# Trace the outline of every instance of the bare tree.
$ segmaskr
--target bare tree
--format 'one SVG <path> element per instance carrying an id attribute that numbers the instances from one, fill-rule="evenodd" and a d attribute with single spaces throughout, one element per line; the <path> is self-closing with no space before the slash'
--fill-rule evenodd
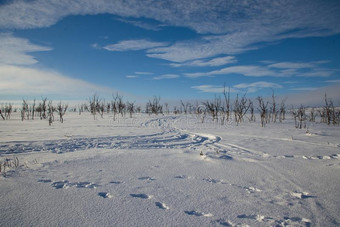
<path id="1" fill-rule="evenodd" d="M 182 100 L 180 100 L 182 108 L 183 108 L 184 114 L 187 114 L 189 109 L 191 105 L 189 102 L 184 103 Z"/>
<path id="2" fill-rule="evenodd" d="M 256 118 L 255 119 L 254 108 L 253 102 L 249 99 L 249 105 L 250 113 L 251 115 L 249 120 L 255 122 Z"/>
<path id="3" fill-rule="evenodd" d="M 268 102 L 265 102 L 262 97 L 258 96 L 257 99 L 259 103 L 259 105 L 258 109 L 260 113 L 261 122 L 261 126 L 264 127 L 267 122 L 267 113 L 268 109 L 267 111 Z"/>
<path id="4" fill-rule="evenodd" d="M 237 125 L 244 120 L 243 119 L 244 116 L 247 112 L 250 107 L 249 102 L 248 104 L 248 99 L 246 98 L 246 94 L 244 94 L 244 96 L 240 99 L 238 98 L 238 94 L 234 103 L 234 107 L 233 109 L 235 117 L 235 122 L 236 120 Z"/>
<path id="5" fill-rule="evenodd" d="M 283 99 L 281 102 L 280 107 L 279 120 L 281 123 L 284 119 L 285 121 L 286 108 L 285 103 L 286 99 Z"/>
<path id="6" fill-rule="evenodd" d="M 163 107 L 160 103 L 160 97 L 154 97 L 152 101 L 150 99 L 146 105 L 146 111 L 150 116 L 150 114 L 154 114 L 158 115 L 159 114 L 163 114 Z"/>
<path id="7" fill-rule="evenodd" d="M 316 117 L 316 113 L 314 107 L 312 107 L 310 111 L 309 121 L 311 122 L 315 122 Z"/>
<path id="8" fill-rule="evenodd" d="M 229 121 L 231 117 L 231 112 L 230 97 L 230 87 L 228 87 L 228 92 L 226 92 L 226 87 L 224 83 L 224 91 L 223 91 L 225 102 L 225 106 L 226 120 Z"/>
<path id="9" fill-rule="evenodd" d="M 60 122 L 63 123 L 64 119 L 63 121 L 63 116 L 64 116 L 68 108 L 68 105 L 66 104 L 62 104 L 60 101 L 59 104 L 58 104 L 56 109 L 58 113 L 60 118 Z"/>
<path id="10" fill-rule="evenodd" d="M 46 117 L 47 106 L 46 101 L 47 103 L 47 98 L 43 98 L 42 100 L 41 107 L 42 114 L 41 119 L 46 119 L 47 115 Z"/>
<path id="11" fill-rule="evenodd" d="M 0 116 L 1 116 L 4 121 L 5 119 L 5 118 L 2 113 L 1 108 L 0 110 Z"/>
<path id="12" fill-rule="evenodd" d="M 211 114 L 213 121 L 217 120 L 218 122 L 218 115 L 220 111 L 222 106 L 221 99 L 220 97 L 216 97 L 216 95 L 213 101 L 207 101 L 202 104 L 205 106 L 206 111 Z"/>
<path id="13" fill-rule="evenodd" d="M 21 112 L 21 117 L 22 121 L 26 119 L 24 118 L 27 117 L 27 111 L 29 114 L 29 107 L 27 102 L 24 98 L 23 100 Z M 28 114 L 28 118 L 29 120 L 29 116 Z"/>
<path id="14" fill-rule="evenodd" d="M 12 111 L 13 111 L 13 107 L 12 104 L 8 103 L 10 104 L 5 104 L 5 106 L 3 110 L 2 111 L 4 112 L 5 116 L 5 118 L 2 114 L 2 113 L 0 113 L 1 117 L 5 120 L 6 118 L 6 120 L 10 119 Z"/>
<path id="15" fill-rule="evenodd" d="M 94 94 L 93 96 L 89 98 L 89 102 L 90 110 L 91 114 L 95 117 L 93 118 L 96 119 L 96 113 L 99 112 L 100 112 L 100 108 L 101 102 L 97 94 Z"/>
<path id="16" fill-rule="evenodd" d="M 305 128 L 306 128 L 306 124 L 305 122 L 307 118 L 306 113 L 306 109 L 302 104 L 297 110 L 293 108 L 291 112 L 294 118 L 295 123 L 295 127 L 300 129 Z"/>
<path id="17" fill-rule="evenodd" d="M 48 116 L 49 125 L 51 126 L 54 120 L 54 114 L 53 114 L 55 110 L 55 108 L 53 106 L 52 101 L 49 101 L 48 104 L 47 108 Z"/>
<path id="18" fill-rule="evenodd" d="M 277 117 L 278 113 L 277 108 L 277 104 L 275 98 L 276 98 L 273 90 L 272 93 L 272 98 L 271 109 L 270 107 L 271 111 L 271 115 L 272 119 L 271 118 L 272 122 L 274 122 L 275 124 Z"/>
<path id="19" fill-rule="evenodd" d="M 130 118 L 132 118 L 132 116 L 135 111 L 135 102 L 127 102 L 126 107 L 127 105 L 127 110 L 129 113 L 130 114 Z"/>

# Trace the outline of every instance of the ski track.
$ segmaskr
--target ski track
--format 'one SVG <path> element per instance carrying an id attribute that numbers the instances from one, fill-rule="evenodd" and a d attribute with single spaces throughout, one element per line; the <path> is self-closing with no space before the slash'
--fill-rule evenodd
<path id="1" fill-rule="evenodd" d="M 312 221 L 308 219 L 300 217 L 286 217 L 280 218 L 266 217 L 258 214 L 254 215 L 242 214 L 236 217 L 241 220 L 250 219 L 257 222 L 278 226 L 294 225 L 305 226 L 310 226 L 312 222 L 318 225 L 318 215 L 326 215 L 327 211 L 320 211 L 315 200 L 316 196 L 310 195 L 306 192 L 296 183 L 283 174 L 276 171 L 271 167 L 260 161 L 268 159 L 298 158 L 308 160 L 329 160 L 340 159 L 340 154 L 335 154 L 328 156 L 303 156 L 289 155 L 275 156 L 234 144 L 228 143 L 220 137 L 212 135 L 190 132 L 186 130 L 179 129 L 173 126 L 178 117 L 171 116 L 151 119 L 141 124 L 142 127 L 156 127 L 162 130 L 160 133 L 149 134 L 136 136 L 116 136 L 87 138 L 74 138 L 70 137 L 66 139 L 50 141 L 20 141 L 0 143 L 0 156 L 6 154 L 15 154 L 31 152 L 44 152 L 61 153 L 78 151 L 90 149 L 187 149 L 191 151 L 200 152 L 204 154 L 204 159 L 210 159 L 224 161 L 234 160 L 253 162 L 259 165 L 267 171 L 272 176 L 286 183 L 282 187 L 282 197 L 290 196 L 290 199 L 303 200 L 307 201 L 308 206 L 314 217 Z M 66 180 L 53 182 L 52 180 L 45 180 L 43 179 L 38 182 L 45 183 L 49 183 L 56 189 L 66 189 L 71 187 L 95 189 L 100 186 L 90 182 L 77 182 L 73 183 Z M 262 190 L 252 186 L 242 186 L 228 183 L 221 179 L 205 178 L 203 181 L 214 184 L 224 184 L 227 186 L 233 186 L 244 190 L 248 193 L 261 193 Z M 184 213 L 190 216 L 211 218 L 215 215 L 195 210 L 185 210 Z M 224 226 L 238 226 L 228 220 L 222 219 L 212 220 L 212 223 Z M 153 196 L 145 194 L 132 194 L 129 195 L 134 199 L 151 200 Z M 158 201 L 153 203 L 158 208 L 166 210 L 170 209 L 170 206 Z M 157 179 L 148 176 L 142 176 L 137 179 L 148 183 Z M 105 199 L 113 197 L 109 192 L 100 192 L 96 194 Z M 183 180 L 190 180 L 191 178 L 184 175 L 174 177 Z M 295 191 L 289 191 L 286 185 L 295 188 Z M 115 184 L 119 184 L 123 182 L 109 182 Z"/>

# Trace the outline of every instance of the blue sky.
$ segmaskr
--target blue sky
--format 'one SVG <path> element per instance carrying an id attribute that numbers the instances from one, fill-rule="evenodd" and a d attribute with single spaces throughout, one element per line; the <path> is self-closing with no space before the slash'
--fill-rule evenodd
<path id="1" fill-rule="evenodd" d="M 340 2 L 335 0 L 249 1 L 219 1 L 215 0 L 165 1 L 134 0 L 122 1 L 89 0 L 69 1 L 33 1 L 5 1 L 0 4 L 0 100 L 11 100 L 47 96 L 52 99 L 75 100 L 84 100 L 94 93 L 109 99 L 112 93 L 119 92 L 131 100 L 142 101 L 154 96 L 159 96 L 167 100 L 190 99 L 206 99 L 222 93 L 224 83 L 229 87 L 233 96 L 247 92 L 248 97 L 269 96 L 273 89 L 277 95 L 290 96 L 295 93 L 312 93 L 318 91 L 327 91 L 336 98 L 340 87 Z"/>

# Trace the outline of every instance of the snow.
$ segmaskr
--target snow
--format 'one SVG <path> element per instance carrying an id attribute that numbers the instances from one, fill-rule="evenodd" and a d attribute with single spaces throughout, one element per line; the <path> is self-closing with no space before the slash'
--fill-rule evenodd
<path id="1" fill-rule="evenodd" d="M 208 119 L 203 124 L 195 115 L 169 115 L 149 116 L 145 114 L 136 114 L 133 118 L 121 117 L 114 122 L 109 114 L 95 119 L 89 114 L 66 113 L 64 124 L 56 121 L 50 127 L 46 121 L 37 120 L 21 121 L 17 115 L 12 120 L 0 122 L 0 161 L 17 157 L 20 162 L 20 167 L 7 170 L 6 176 L 0 176 L 0 226 L 199 226 L 340 226 L 340 160 L 340 127 L 308 122 L 308 129 L 294 129 L 294 122 L 288 120 L 281 123 L 269 124 L 263 129 L 258 122 L 244 122 L 238 126 L 231 122 L 223 126 Z"/>

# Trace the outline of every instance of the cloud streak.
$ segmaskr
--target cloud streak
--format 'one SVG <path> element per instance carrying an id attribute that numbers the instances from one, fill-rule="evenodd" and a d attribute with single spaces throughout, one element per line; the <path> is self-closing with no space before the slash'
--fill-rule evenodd
<path id="1" fill-rule="evenodd" d="M 168 44 L 161 42 L 154 42 L 141 39 L 142 40 L 128 40 L 119 42 L 115 44 L 108 45 L 102 48 L 110 51 L 132 51 L 143 50 L 161 46 L 165 46 Z"/>
<path id="2" fill-rule="evenodd" d="M 334 74 L 337 71 L 333 69 L 323 68 L 319 66 L 325 63 L 328 61 L 320 61 L 318 62 L 304 62 L 300 63 L 286 62 L 272 63 L 266 66 L 246 65 L 235 66 L 227 67 L 217 70 L 206 72 L 186 73 L 185 76 L 191 78 L 205 77 L 209 76 L 222 75 L 236 74 L 241 75 L 248 77 L 263 77 L 267 76 L 272 77 L 328 77 Z"/>
<path id="3" fill-rule="evenodd" d="M 31 43 L 26 39 L 15 37 L 10 33 L 0 33 L 0 65 L 7 65 L 5 64 L 14 65 L 31 65 L 37 63 L 37 61 L 33 56 L 26 54 L 29 52 L 48 51 L 53 50 L 49 47 L 47 47 L 36 45 Z"/>
<path id="4" fill-rule="evenodd" d="M 155 48 L 149 51 L 148 56 L 175 62 L 183 62 L 203 58 L 213 57 L 221 54 L 233 55 L 260 48 L 259 43 L 278 41 L 283 39 L 327 36 L 340 33 L 340 5 L 337 1 L 281 0 L 273 1 L 269 0 L 257 1 L 248 0 L 242 1 L 226 1 L 207 0 L 203 1 L 199 0 L 188 1 L 176 0 L 153 1 L 149 0 L 118 0 L 114 1 L 100 0 L 94 1 L 90 0 L 68 1 L 51 0 L 47 2 L 43 0 L 29 1 L 23 1 L 17 0 L 0 6 L 0 28 L 13 29 L 22 29 L 48 27 L 56 23 L 63 18 L 72 15 L 92 15 L 108 13 L 125 18 L 147 18 L 157 21 L 161 24 L 175 26 L 188 27 L 202 36 L 194 42 L 190 41 L 181 41 L 167 47 L 154 46 L 150 45 L 144 48 Z M 134 19 L 126 19 L 127 22 L 146 29 L 154 29 L 148 25 Z M 116 46 L 111 48 L 123 50 L 123 47 Z"/>
<path id="5" fill-rule="evenodd" d="M 110 88 L 99 86 L 77 79 L 73 79 L 52 71 L 18 66 L 10 66 L 0 66 L 0 95 L 8 95 L 25 97 L 28 96 L 36 96 L 38 97 L 48 95 L 66 98 L 72 97 L 73 99 L 78 98 L 82 99 L 93 93 L 98 93 L 110 96 L 115 90 Z"/>
<path id="6" fill-rule="evenodd" d="M 169 79 L 175 79 L 180 77 L 179 75 L 175 74 L 163 74 L 165 75 L 161 75 L 159 76 L 153 77 L 154 80 L 158 80 Z"/>
<path id="7" fill-rule="evenodd" d="M 174 63 L 170 64 L 171 66 L 176 67 L 190 66 L 191 67 L 204 67 L 208 66 L 211 67 L 220 66 L 228 64 L 232 64 L 237 62 L 236 58 L 233 56 L 226 56 L 224 57 L 219 57 L 208 60 L 204 59 L 196 60 L 183 63 Z"/>

